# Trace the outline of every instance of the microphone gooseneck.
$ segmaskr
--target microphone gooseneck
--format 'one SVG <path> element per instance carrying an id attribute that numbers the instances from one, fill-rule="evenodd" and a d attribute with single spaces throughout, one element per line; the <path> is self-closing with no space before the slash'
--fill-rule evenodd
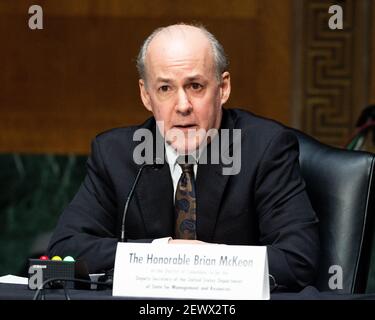
<path id="1" fill-rule="evenodd" d="M 130 202 L 132 198 L 139 179 L 145 167 L 151 167 L 155 170 L 158 170 L 162 168 L 164 164 L 162 160 L 160 158 L 156 158 L 153 162 L 154 163 L 150 164 L 144 163 L 139 169 L 136 176 L 131 189 L 128 195 L 125 205 L 122 218 L 120 242 L 125 242 L 125 224 L 126 216 Z"/>

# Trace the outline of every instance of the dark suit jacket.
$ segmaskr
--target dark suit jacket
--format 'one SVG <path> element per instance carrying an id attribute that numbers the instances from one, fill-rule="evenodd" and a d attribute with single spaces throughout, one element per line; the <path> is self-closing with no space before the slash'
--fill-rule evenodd
<path id="1" fill-rule="evenodd" d="M 198 164 L 196 183 L 197 209 L 197 238 L 202 241 L 235 245 L 267 245 L 270 273 L 276 278 L 276 282 L 291 289 L 297 289 L 313 282 L 317 265 L 319 242 L 317 228 L 317 219 L 305 191 L 305 185 L 300 173 L 298 161 L 298 143 L 296 137 L 283 126 L 273 121 L 258 117 L 248 112 L 232 109 L 223 111 L 222 128 L 241 129 L 242 160 L 240 173 L 236 175 L 222 175 L 222 164 Z M 133 141 L 133 132 L 139 128 L 147 128 L 155 132 L 155 121 L 152 117 L 140 126 L 114 129 L 98 135 L 92 144 L 92 152 L 87 163 L 87 175 L 77 194 L 61 216 L 49 246 L 49 255 L 69 255 L 87 260 L 90 272 L 97 272 L 113 268 L 116 247 L 120 234 L 121 220 L 126 199 L 140 166 L 133 162 L 133 150 L 138 143 Z M 146 167 L 139 181 L 126 218 L 126 237 L 133 240 L 159 238 L 173 235 L 174 226 L 173 193 L 172 179 L 168 165 L 164 165 L 159 171 Z"/>

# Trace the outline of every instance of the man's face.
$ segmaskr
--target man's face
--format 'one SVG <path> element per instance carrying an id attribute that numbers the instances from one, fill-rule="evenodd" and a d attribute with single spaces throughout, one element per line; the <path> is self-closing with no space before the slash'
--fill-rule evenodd
<path id="1" fill-rule="evenodd" d="M 162 133 L 167 141 L 180 153 L 188 153 L 197 149 L 205 139 L 204 133 L 213 128 L 218 129 L 221 123 L 222 111 L 221 106 L 227 101 L 230 91 L 230 77 L 228 72 L 221 74 L 221 81 L 217 79 L 211 46 L 207 39 L 198 29 L 190 27 L 182 27 L 169 33 L 157 35 L 151 42 L 148 48 L 146 60 L 146 84 L 143 80 L 139 81 L 142 101 L 146 109 L 153 112 L 156 121 L 163 121 L 164 127 Z"/>

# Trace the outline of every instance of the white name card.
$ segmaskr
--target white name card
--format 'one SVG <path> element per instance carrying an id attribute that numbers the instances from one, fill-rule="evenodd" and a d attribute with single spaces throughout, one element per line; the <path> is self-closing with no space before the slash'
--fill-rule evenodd
<path id="1" fill-rule="evenodd" d="M 210 299 L 226 299 L 253 300 L 270 299 L 267 252 L 265 246 L 239 246 L 210 244 L 204 245 L 166 244 L 118 243 L 115 263 L 113 285 L 113 296 L 127 296 L 134 297 Z"/>

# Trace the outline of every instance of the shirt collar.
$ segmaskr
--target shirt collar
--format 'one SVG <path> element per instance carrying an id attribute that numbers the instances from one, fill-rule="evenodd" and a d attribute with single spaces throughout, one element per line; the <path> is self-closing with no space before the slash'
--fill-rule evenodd
<path id="1" fill-rule="evenodd" d="M 172 146 L 167 143 L 165 143 L 166 157 L 166 159 L 171 169 L 174 170 L 177 163 L 177 159 L 181 154 L 178 153 Z M 191 156 L 196 160 L 194 161 L 198 162 L 199 156 L 197 160 L 196 153 L 192 153 Z"/>

